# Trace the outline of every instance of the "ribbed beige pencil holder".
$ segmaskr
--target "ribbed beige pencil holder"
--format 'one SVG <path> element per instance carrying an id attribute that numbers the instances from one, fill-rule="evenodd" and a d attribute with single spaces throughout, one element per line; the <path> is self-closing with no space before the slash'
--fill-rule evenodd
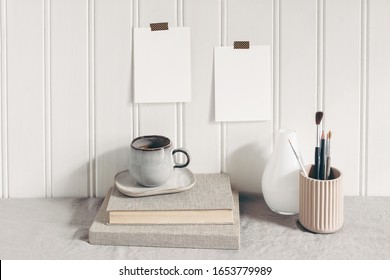
<path id="1" fill-rule="evenodd" d="M 344 220 L 343 201 L 344 200 L 342 184 L 342 175 L 340 171 L 335 168 L 331 168 L 331 172 L 328 180 L 318 180 L 310 178 L 312 165 L 306 166 L 306 170 L 310 177 L 305 177 L 301 171 L 299 174 L 299 220 L 303 227 L 304 227 L 310 231 L 318 233 L 331 233 L 335 232 L 341 228 Z"/>

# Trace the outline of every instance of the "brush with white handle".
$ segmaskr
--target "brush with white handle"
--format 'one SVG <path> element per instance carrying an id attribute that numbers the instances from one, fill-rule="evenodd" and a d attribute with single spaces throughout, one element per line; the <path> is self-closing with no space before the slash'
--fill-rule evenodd
<path id="1" fill-rule="evenodd" d="M 307 173 L 301 161 L 294 148 L 290 140 L 288 139 L 289 142 L 291 147 L 298 162 L 303 173 L 304 173 L 305 177 L 308 177 Z"/>

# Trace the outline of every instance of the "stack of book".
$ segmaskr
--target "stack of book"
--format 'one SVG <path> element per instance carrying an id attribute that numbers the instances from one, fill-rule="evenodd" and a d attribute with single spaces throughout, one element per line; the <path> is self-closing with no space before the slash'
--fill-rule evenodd
<path id="1" fill-rule="evenodd" d="M 89 243 L 99 245 L 121 245 L 167 247 L 196 248 L 231 249 L 238 249 L 240 241 L 240 230 L 238 193 L 232 191 L 229 176 L 225 174 L 197 174 L 195 186 L 189 190 L 179 193 L 142 197 L 130 197 L 123 195 L 115 186 L 109 191 L 89 231 Z"/>

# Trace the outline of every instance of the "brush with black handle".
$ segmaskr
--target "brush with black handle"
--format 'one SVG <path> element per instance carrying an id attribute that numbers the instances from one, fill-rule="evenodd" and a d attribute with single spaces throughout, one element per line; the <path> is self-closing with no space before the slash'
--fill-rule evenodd
<path id="1" fill-rule="evenodd" d="M 330 178 L 331 164 L 330 147 L 330 141 L 332 136 L 332 132 L 330 130 L 327 135 L 326 146 L 326 173 L 325 175 L 327 180 L 331 179 Z"/>
<path id="2" fill-rule="evenodd" d="M 316 141 L 317 141 L 315 149 L 315 164 L 314 168 L 313 177 L 315 179 L 319 179 L 320 171 L 321 152 L 320 141 L 320 124 L 322 120 L 323 116 L 323 112 L 319 111 L 317 111 L 315 117 L 315 121 L 317 126 L 317 130 Z"/>
<path id="3" fill-rule="evenodd" d="M 321 141 L 321 145 L 320 162 L 320 170 L 319 174 L 318 179 L 323 180 L 327 179 L 326 178 L 326 153 L 325 134 L 323 130 L 322 132 Z"/>

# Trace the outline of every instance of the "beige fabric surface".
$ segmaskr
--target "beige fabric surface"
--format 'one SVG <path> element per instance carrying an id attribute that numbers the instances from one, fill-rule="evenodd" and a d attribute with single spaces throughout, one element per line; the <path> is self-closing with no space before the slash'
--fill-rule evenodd
<path id="1" fill-rule="evenodd" d="M 315 234 L 302 230 L 297 223 L 297 216 L 281 216 L 270 211 L 264 202 L 263 197 L 246 196 L 240 195 L 241 242 L 239 250 L 194 249 L 91 245 L 88 241 L 88 231 L 102 203 L 102 199 L 91 198 L 87 199 L 0 199 L 0 259 L 390 259 L 390 198 L 370 197 L 345 197 L 345 219 L 343 228 L 335 234 Z"/>

